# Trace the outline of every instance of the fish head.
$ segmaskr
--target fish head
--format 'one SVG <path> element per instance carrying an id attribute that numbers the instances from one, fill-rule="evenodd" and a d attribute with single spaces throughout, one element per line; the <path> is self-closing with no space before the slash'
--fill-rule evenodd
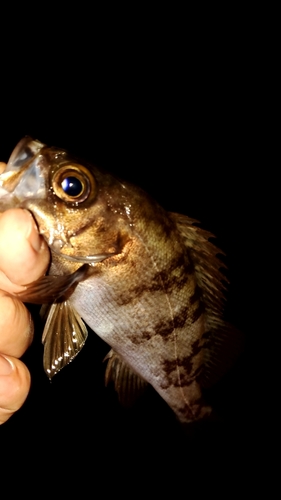
<path id="1" fill-rule="evenodd" d="M 64 150 L 47 146 L 39 141 L 26 137 L 20 141 L 13 152 L 4 171 L 0 176 L 0 213 L 10 208 L 24 208 L 30 211 L 36 220 L 40 234 L 44 237 L 52 251 L 61 255 L 67 259 L 81 262 L 96 263 L 119 253 L 130 238 L 132 227 L 130 215 L 130 199 L 127 187 L 112 176 L 101 171 L 95 167 L 79 160 L 69 154 Z"/>

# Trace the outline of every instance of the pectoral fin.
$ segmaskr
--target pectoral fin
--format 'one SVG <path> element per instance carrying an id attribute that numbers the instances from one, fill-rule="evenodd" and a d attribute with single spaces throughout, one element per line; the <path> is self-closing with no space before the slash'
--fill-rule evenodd
<path id="1" fill-rule="evenodd" d="M 33 282 L 27 285 L 25 290 L 14 295 L 22 301 L 36 304 L 51 303 L 66 295 L 69 296 L 77 284 L 85 279 L 88 275 L 92 268 L 88 264 L 84 264 L 72 274 L 59 276 L 44 276 Z"/>
<path id="2" fill-rule="evenodd" d="M 43 359 L 44 369 L 47 375 L 50 379 L 64 367 L 71 362 L 80 351 L 84 345 L 88 334 L 86 326 L 83 321 L 68 301 L 62 302 L 51 305 L 43 333 L 42 340 L 44 347 L 44 354 Z"/>
<path id="3" fill-rule="evenodd" d="M 148 383 L 126 364 L 122 358 L 114 350 L 110 350 L 106 357 L 105 356 L 104 361 L 108 360 L 105 375 L 105 383 L 106 387 L 112 381 L 115 389 L 118 394 L 119 401 L 122 405 L 127 407 L 131 406 L 147 387 Z"/>

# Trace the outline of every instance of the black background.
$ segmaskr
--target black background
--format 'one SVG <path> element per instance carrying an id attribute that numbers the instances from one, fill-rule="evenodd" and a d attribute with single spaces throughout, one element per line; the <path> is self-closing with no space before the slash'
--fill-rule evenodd
<path id="1" fill-rule="evenodd" d="M 44 373 L 42 366 L 41 326 L 35 309 L 36 333 L 34 343 L 24 357 L 32 373 L 32 386 L 30 394 L 22 409 L 0 428 L 2 447 L 17 454 L 28 451 L 31 464 L 40 463 L 50 482 L 53 474 L 63 476 L 61 462 L 68 478 L 61 477 L 60 485 L 79 482 L 93 485 L 101 472 L 111 482 L 116 475 L 120 489 L 127 490 L 127 478 L 136 481 L 139 488 L 147 486 L 150 480 L 163 492 L 167 484 L 175 486 L 183 484 L 222 487 L 221 477 L 228 477 L 232 485 L 249 476 L 249 468 L 263 441 L 261 417 L 266 411 L 256 395 L 256 387 L 264 396 L 263 379 L 255 352 L 260 343 L 263 328 L 261 315 L 262 297 L 257 288 L 256 227 L 257 208 L 255 195 L 258 181 L 259 142 L 255 135 L 258 111 L 255 105 L 255 95 L 246 57 L 240 61 L 231 45 L 224 49 L 206 44 L 199 56 L 191 51 L 153 51 L 148 59 L 140 61 L 140 51 L 121 61 L 117 52 L 104 62 L 106 68 L 97 67 L 96 59 L 90 55 L 82 60 L 83 48 L 73 63 L 72 55 L 57 54 L 50 59 L 39 56 L 35 70 L 30 56 L 28 60 L 19 54 L 12 74 L 8 70 L 3 76 L 0 159 L 6 162 L 17 142 L 25 135 L 30 135 L 50 145 L 60 146 L 125 179 L 140 185 L 168 210 L 186 214 L 202 222 L 202 226 L 217 236 L 217 244 L 225 253 L 230 283 L 225 318 L 245 333 L 245 349 L 233 370 L 207 395 L 218 416 L 218 421 L 200 424 L 186 432 L 181 429 L 167 405 L 151 390 L 129 411 L 119 407 L 115 394 L 103 384 L 104 368 L 102 361 L 109 348 L 92 332 L 79 356 L 50 383 Z"/>

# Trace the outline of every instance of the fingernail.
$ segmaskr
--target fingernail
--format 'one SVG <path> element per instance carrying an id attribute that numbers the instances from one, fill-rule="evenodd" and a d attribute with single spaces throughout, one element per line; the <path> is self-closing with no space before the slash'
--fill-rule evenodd
<path id="1" fill-rule="evenodd" d="M 12 362 L 4 356 L 2 355 L 0 355 L 0 376 L 5 375 L 9 375 L 12 371 L 14 367 Z"/>
<path id="2" fill-rule="evenodd" d="M 36 252 L 40 252 L 44 245 L 44 241 L 40 236 L 38 233 L 38 230 L 35 222 L 31 214 L 28 210 L 24 209 L 24 211 L 27 215 L 29 219 L 29 226 L 28 228 L 26 237 L 32 247 Z"/>

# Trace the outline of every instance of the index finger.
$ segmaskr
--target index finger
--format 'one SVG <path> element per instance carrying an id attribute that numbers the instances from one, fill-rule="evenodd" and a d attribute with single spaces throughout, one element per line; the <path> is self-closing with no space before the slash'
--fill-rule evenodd
<path id="1" fill-rule="evenodd" d="M 26 210 L 20 209 L 10 209 L 0 215 L 0 289 L 15 293 L 23 288 L 16 285 L 24 285 L 33 281 L 45 273 L 48 266 L 50 256 L 47 244 L 39 234 L 34 220 L 30 213 Z"/>
<path id="2" fill-rule="evenodd" d="M 20 285 L 32 282 L 44 274 L 48 265 L 49 259 L 49 252 L 46 244 L 42 238 L 38 233 L 35 223 L 30 213 L 25 210 L 19 209 L 13 209 L 0 214 L 0 309 L 1 313 L 0 320 L 0 351 L 17 357 L 21 356 L 26 349 L 32 339 L 32 332 L 29 313 L 22 303 L 15 298 L 9 296 L 4 292 L 16 293 L 24 289 Z"/>

